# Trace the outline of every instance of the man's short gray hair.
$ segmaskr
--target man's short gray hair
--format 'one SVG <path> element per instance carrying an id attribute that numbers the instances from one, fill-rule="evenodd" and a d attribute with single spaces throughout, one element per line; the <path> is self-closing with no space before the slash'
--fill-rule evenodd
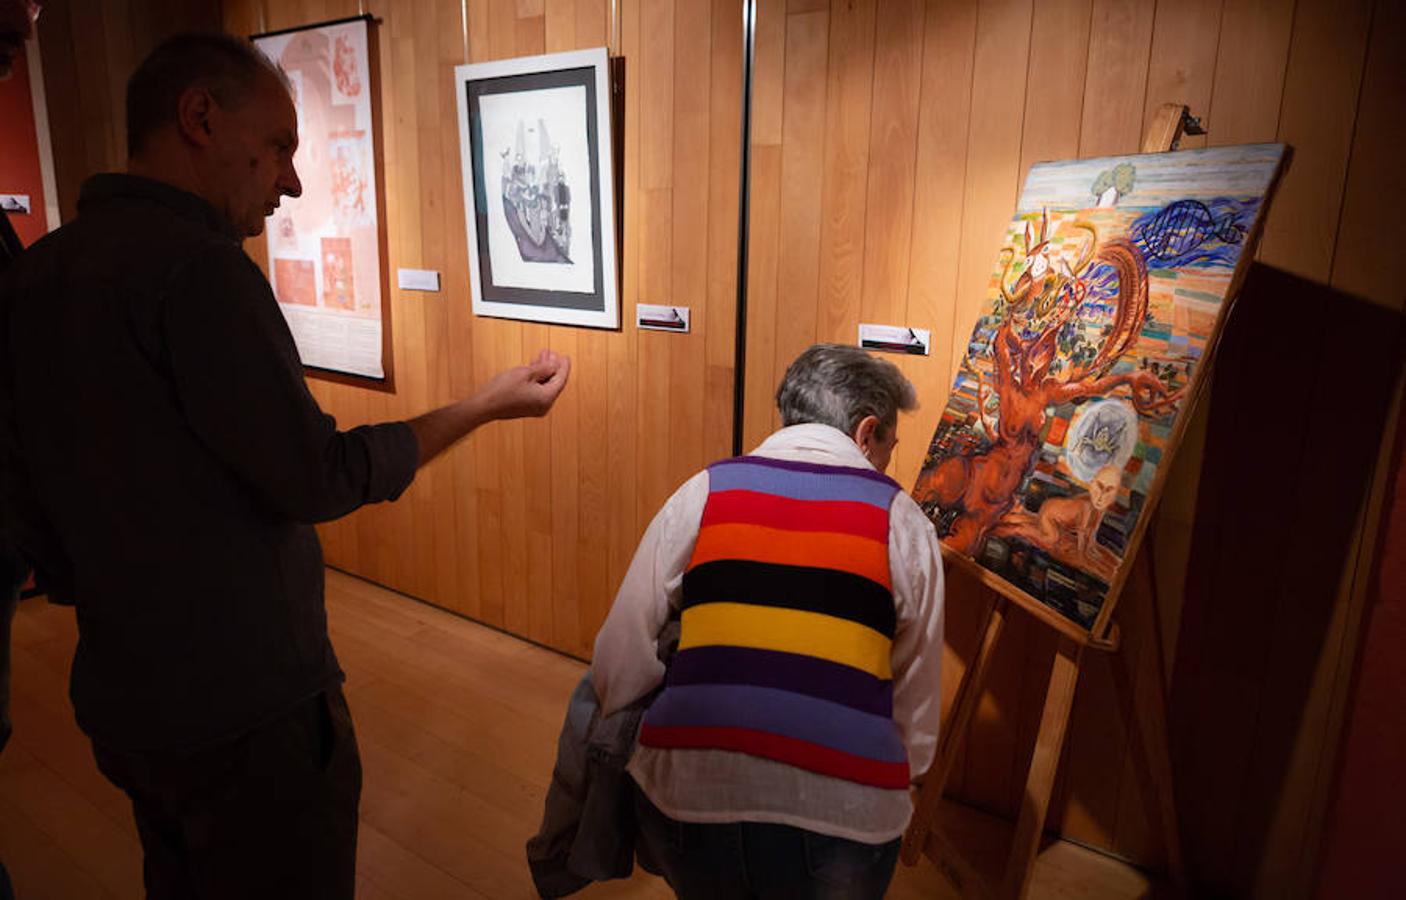
<path id="1" fill-rule="evenodd" d="M 896 427 L 898 411 L 917 408 L 915 388 L 893 363 L 874 357 L 858 347 L 836 344 L 816 344 L 804 351 L 789 367 L 777 392 L 776 401 L 785 426 L 807 423 L 828 424 L 851 436 L 865 416 L 873 415 L 880 421 L 879 437 L 886 438 L 891 428 Z"/>
<path id="2" fill-rule="evenodd" d="M 175 121 L 180 96 L 191 87 L 206 86 L 218 103 L 229 108 L 237 107 L 253 92 L 262 77 L 273 77 L 287 89 L 289 84 L 286 74 L 249 41 L 222 33 L 189 33 L 174 36 L 164 41 L 145 58 L 128 81 L 126 95 L 128 151 L 130 157 L 139 154 L 149 136 L 163 126 Z"/>

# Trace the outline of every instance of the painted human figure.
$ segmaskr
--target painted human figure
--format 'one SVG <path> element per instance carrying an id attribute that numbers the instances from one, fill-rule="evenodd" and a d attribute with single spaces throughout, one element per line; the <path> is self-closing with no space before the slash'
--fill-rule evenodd
<path id="1" fill-rule="evenodd" d="M 1091 572 L 1107 580 L 1114 575 L 1118 558 L 1097 542 L 1096 535 L 1105 513 L 1116 501 L 1121 479 L 1121 470 L 1115 466 L 1106 466 L 1099 470 L 1088 484 L 1087 493 L 1069 497 L 1050 497 L 1043 502 L 1036 514 L 1020 509 L 1012 510 L 990 530 L 993 536 L 1020 538 L 1042 549 L 1058 560 Z"/>

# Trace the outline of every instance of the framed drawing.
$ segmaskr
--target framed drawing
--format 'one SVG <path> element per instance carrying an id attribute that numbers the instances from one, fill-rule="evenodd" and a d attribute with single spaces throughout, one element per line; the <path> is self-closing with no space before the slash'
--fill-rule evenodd
<path id="1" fill-rule="evenodd" d="M 606 48 L 585 50 L 458 66 L 455 71 L 472 299 L 474 314 L 551 323 L 607 328 L 619 327 L 609 84 Z"/>
<path id="2" fill-rule="evenodd" d="M 985 301 L 914 489 L 914 497 L 933 521 L 951 558 L 974 567 L 984 583 L 1036 610 L 1041 606 L 1077 629 L 1100 634 L 1129 570 L 1236 293 L 1248 264 L 1285 154 L 1283 145 L 1270 144 L 1033 165 L 987 286 Z"/>
<path id="3" fill-rule="evenodd" d="M 375 69 L 370 18 L 364 16 L 253 36 L 253 43 L 287 74 L 299 120 L 299 142 L 294 161 L 304 189 L 298 198 L 285 197 L 266 223 L 270 280 L 305 366 L 314 374 L 352 377 L 357 384 L 370 379 L 390 388 L 389 291 L 385 279 L 379 164 Z"/>

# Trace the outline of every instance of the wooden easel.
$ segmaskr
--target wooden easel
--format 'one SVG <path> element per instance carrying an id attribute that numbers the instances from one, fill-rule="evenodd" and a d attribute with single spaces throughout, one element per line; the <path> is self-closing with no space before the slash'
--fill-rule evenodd
<path id="1" fill-rule="evenodd" d="M 1114 678 L 1121 702 L 1127 709 L 1153 782 L 1170 874 L 1175 885 L 1184 892 L 1185 881 L 1168 746 L 1163 652 L 1161 638 L 1150 641 L 1149 652 L 1155 653 L 1157 678 L 1147 697 L 1135 697 L 1127 654 L 1119 652 L 1119 630 L 1108 615 L 1109 624 L 1099 635 L 1083 629 L 1029 597 L 997 593 L 987 608 L 978 651 L 962 677 L 952 711 L 941 732 L 937 755 L 922 782 L 912 821 L 904 837 L 901 859 L 911 866 L 925 853 L 953 876 L 964 896 L 1018 900 L 1025 896 L 1041 837 L 1074 700 L 1081 662 L 1085 651 L 1113 653 Z M 991 660 L 1012 603 L 1060 634 L 1051 666 L 1044 704 L 1021 806 L 998 885 L 991 883 L 981 870 L 964 859 L 958 844 L 945 835 L 938 821 L 939 803 L 958 750 L 985 686 Z M 1158 112 L 1141 146 L 1143 154 L 1175 150 L 1183 133 L 1203 133 L 1185 105 L 1165 103 Z M 946 562 L 968 569 L 987 586 L 995 587 L 1001 581 L 963 555 L 945 552 Z M 1134 563 L 1148 581 L 1154 603 L 1152 619 L 1157 622 L 1155 584 L 1152 579 L 1152 542 L 1145 542 Z M 1119 599 L 1116 593 L 1105 601 L 1111 606 Z M 1154 510 L 1145 512 L 1149 522 Z"/>

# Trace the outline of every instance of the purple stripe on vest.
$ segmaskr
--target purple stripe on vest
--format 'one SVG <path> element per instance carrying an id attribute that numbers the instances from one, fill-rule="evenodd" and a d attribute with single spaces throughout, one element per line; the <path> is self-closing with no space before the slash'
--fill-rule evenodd
<path id="1" fill-rule="evenodd" d="M 867 758 L 887 762 L 905 762 L 908 756 L 891 719 L 858 711 L 842 705 L 778 689 L 739 685 L 680 685 L 667 688 L 646 712 L 645 722 L 656 727 L 709 727 L 749 729 L 781 735 Z"/>
<path id="2" fill-rule="evenodd" d="M 876 480 L 866 477 L 858 471 L 834 468 L 808 467 L 803 472 L 742 459 L 722 462 L 709 467 L 710 493 L 731 490 L 750 490 L 801 500 L 865 502 L 887 511 L 899 487 L 886 479 Z"/>
<path id="3" fill-rule="evenodd" d="M 720 645 L 710 645 L 685 649 L 677 653 L 669 666 L 668 685 L 713 684 L 749 684 L 783 690 L 828 700 L 887 719 L 892 716 L 892 683 L 855 668 L 823 659 L 778 651 Z"/>
<path id="4" fill-rule="evenodd" d="M 891 486 L 896 490 L 900 490 L 901 486 L 891 478 L 874 470 L 858 467 L 830 465 L 772 458 L 752 455 L 747 455 L 720 461 L 713 465 L 718 466 L 745 464 L 755 464 L 775 468 L 814 474 L 831 474 L 837 472 L 851 474 Z"/>

